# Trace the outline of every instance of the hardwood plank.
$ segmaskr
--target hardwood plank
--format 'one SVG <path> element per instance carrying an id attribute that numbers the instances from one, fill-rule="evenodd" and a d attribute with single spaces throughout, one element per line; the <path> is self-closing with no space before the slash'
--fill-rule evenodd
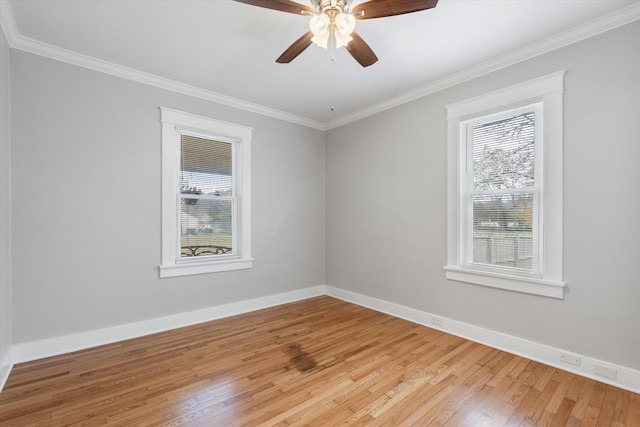
<path id="1" fill-rule="evenodd" d="M 582 420 L 582 425 L 586 427 L 592 427 L 596 425 L 599 415 L 600 409 L 593 406 L 588 405 Z M 628 424 L 631 426 L 632 424 Z"/>
<path id="2" fill-rule="evenodd" d="M 410 322 L 325 296 L 267 309 L 14 366 L 0 398 L 0 426 L 66 426 L 70 425 L 155 426 L 283 426 L 287 425 L 314 426 L 352 425 L 383 426 L 417 425 L 444 426 L 583 426 L 640 427 L 640 396 Z"/>
<path id="3" fill-rule="evenodd" d="M 577 376 L 563 372 L 558 375 L 558 382 L 559 384 L 550 400 L 545 408 L 545 412 L 556 414 L 566 396 L 566 395 L 576 377 Z"/>
<path id="4" fill-rule="evenodd" d="M 625 398 L 625 394 L 619 389 L 613 388 L 616 393 L 616 403 L 614 411 L 613 420 L 613 424 L 625 424 L 628 417 L 629 408 L 630 404 L 630 400 Z"/>
<path id="5" fill-rule="evenodd" d="M 594 385 L 593 381 L 585 381 L 583 386 L 578 395 L 576 400 L 576 404 L 572 411 L 571 416 L 581 422 L 585 417 L 586 412 L 591 396 L 593 392 Z"/>
<path id="6" fill-rule="evenodd" d="M 602 404 L 600 408 L 600 414 L 597 421 L 596 426 L 609 426 L 613 423 L 613 419 L 617 397 L 617 389 L 611 386 L 606 386 L 605 392 Z"/>
<path id="7" fill-rule="evenodd" d="M 482 406 L 481 404 L 491 392 L 493 388 L 485 384 L 486 385 L 472 395 L 470 399 L 457 411 L 443 425 L 447 427 L 466 426 L 474 425 L 473 420 L 477 419 L 477 417 L 481 412 Z"/>
<path id="8" fill-rule="evenodd" d="M 454 388 L 451 393 L 446 394 L 440 402 L 422 416 L 418 421 L 418 425 L 440 426 L 444 425 L 479 392 L 478 391 L 483 389 L 491 375 L 490 370 L 476 364 L 471 366 L 458 377 L 458 380 L 454 380 L 451 385 Z"/>
<path id="9" fill-rule="evenodd" d="M 627 416 L 626 425 L 631 426 L 635 425 L 640 426 L 640 395 L 635 394 L 631 396 L 629 403 L 629 407 Z"/>
<path id="10" fill-rule="evenodd" d="M 554 417 L 550 427 L 562 427 L 566 426 L 572 410 L 575 403 L 572 399 L 564 398 Z"/>
<path id="11" fill-rule="evenodd" d="M 559 385 L 558 381 L 550 380 L 545 387 L 541 392 L 536 402 L 532 406 L 528 412 L 528 416 L 532 419 L 531 420 L 537 423 L 540 421 L 545 411 L 545 410 L 556 391 Z"/>

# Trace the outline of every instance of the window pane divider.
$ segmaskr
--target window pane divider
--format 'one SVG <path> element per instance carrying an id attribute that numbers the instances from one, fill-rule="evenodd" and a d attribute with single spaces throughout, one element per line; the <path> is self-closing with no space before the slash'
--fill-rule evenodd
<path id="1" fill-rule="evenodd" d="M 466 193 L 468 196 L 485 195 L 497 195 L 520 194 L 535 194 L 539 193 L 539 186 L 534 186 L 532 187 L 510 188 L 503 189 L 481 190 L 472 190 Z"/>

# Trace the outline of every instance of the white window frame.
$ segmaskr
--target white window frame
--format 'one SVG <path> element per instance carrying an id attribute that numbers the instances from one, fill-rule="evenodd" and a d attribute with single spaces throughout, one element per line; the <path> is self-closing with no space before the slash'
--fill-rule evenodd
<path id="1" fill-rule="evenodd" d="M 251 148 L 252 128 L 171 109 L 160 107 L 162 127 L 162 257 L 159 271 L 162 278 L 236 270 L 252 268 L 251 245 L 250 191 L 251 173 Z M 191 257 L 187 259 L 180 257 L 180 211 L 178 202 L 181 196 L 179 187 L 180 143 L 182 133 L 232 144 L 234 155 L 233 174 L 234 196 L 234 235 L 233 254 L 213 257 Z"/>
<path id="2" fill-rule="evenodd" d="M 564 295 L 563 261 L 563 98 L 565 69 L 548 75 L 446 106 L 448 125 L 447 253 L 446 278 L 450 280 L 562 299 Z M 464 263 L 465 257 L 463 252 L 465 247 L 464 205 L 462 201 L 466 158 L 466 134 L 462 128 L 465 123 L 477 118 L 507 111 L 520 107 L 538 103 L 542 111 L 542 147 L 536 148 L 536 183 L 539 187 L 540 195 L 538 234 L 538 274 L 526 275 L 488 269 Z"/>
<path id="3" fill-rule="evenodd" d="M 461 219 L 460 226 L 461 264 L 468 268 L 503 273 L 541 278 L 541 252 L 543 235 L 539 233 L 540 227 L 541 212 L 542 174 L 542 160 L 543 132 L 543 114 L 541 102 L 529 104 L 487 115 L 482 115 L 469 120 L 461 120 L 459 124 L 460 128 L 460 207 L 466 207 L 460 210 Z M 535 115 L 535 133 L 534 156 L 535 161 L 534 182 L 533 187 L 503 189 L 499 190 L 475 191 L 470 187 L 469 176 L 473 171 L 469 169 L 473 162 L 473 130 L 475 126 L 515 116 L 532 111 Z M 475 195 L 486 194 L 522 194 L 531 192 L 533 205 L 532 226 L 532 267 L 529 271 L 512 267 L 504 267 L 490 264 L 473 262 L 474 233 L 473 226 L 473 204 L 467 200 Z"/>

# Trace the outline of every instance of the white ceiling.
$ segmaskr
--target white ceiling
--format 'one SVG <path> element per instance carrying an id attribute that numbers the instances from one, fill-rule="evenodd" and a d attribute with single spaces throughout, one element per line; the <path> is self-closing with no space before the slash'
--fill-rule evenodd
<path id="1" fill-rule="evenodd" d="M 378 55 L 380 61 L 364 69 L 343 49 L 338 50 L 333 63 L 327 50 L 312 45 L 290 64 L 278 64 L 273 62 L 291 43 L 307 31 L 308 18 L 225 0 L 11 0 L 4 3 L 2 22 L 11 46 L 158 85 L 218 100 L 319 128 L 329 128 L 456 82 L 518 61 L 636 19 L 640 19 L 640 0 L 440 0 L 435 9 L 392 17 L 358 21 L 356 30 Z"/>

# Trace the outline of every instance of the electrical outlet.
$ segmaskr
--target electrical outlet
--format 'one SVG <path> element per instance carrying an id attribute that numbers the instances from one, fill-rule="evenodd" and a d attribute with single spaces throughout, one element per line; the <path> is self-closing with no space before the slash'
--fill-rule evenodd
<path id="1" fill-rule="evenodd" d="M 440 328 L 443 327 L 443 319 L 433 316 L 430 319 L 430 323 L 435 326 Z"/>
<path id="2" fill-rule="evenodd" d="M 593 373 L 601 376 L 615 380 L 617 380 L 617 369 L 608 367 L 602 365 L 594 364 L 593 369 Z"/>
<path id="3" fill-rule="evenodd" d="M 569 364 L 577 366 L 581 366 L 581 357 L 579 356 L 566 353 L 560 353 L 560 361 Z"/>

